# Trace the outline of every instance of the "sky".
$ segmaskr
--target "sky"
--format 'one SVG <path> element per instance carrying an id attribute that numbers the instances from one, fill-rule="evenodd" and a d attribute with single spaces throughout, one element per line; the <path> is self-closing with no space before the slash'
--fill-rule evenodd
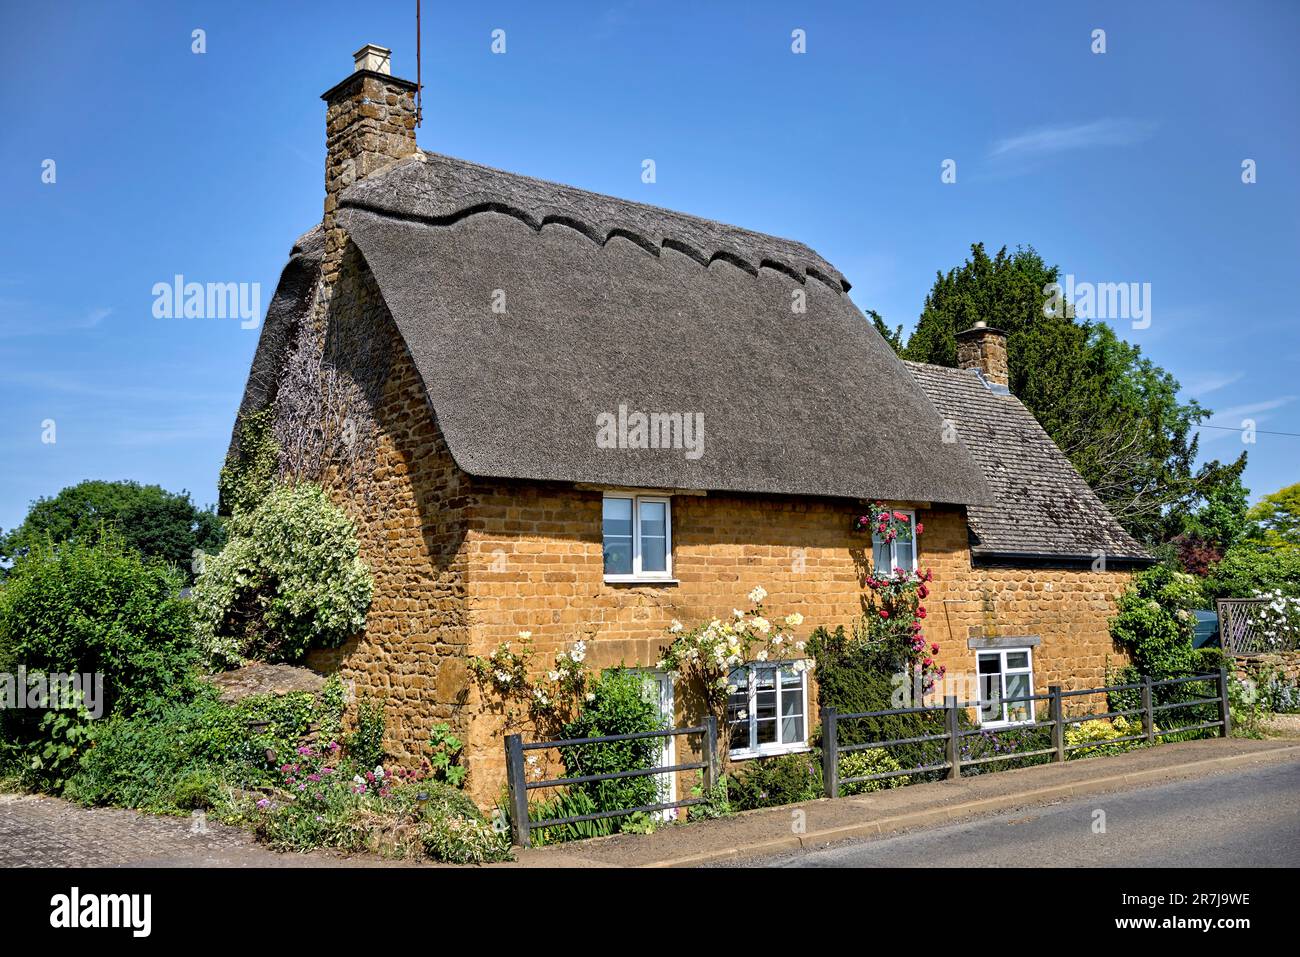
<path id="1" fill-rule="evenodd" d="M 1204 454 L 1227 460 L 1246 450 L 1253 499 L 1300 480 L 1300 435 L 1300 410 L 1300 310 L 1294 288 L 1300 257 L 1300 3 L 975 3 L 442 3 L 424 0 L 421 148 L 797 239 L 813 247 L 850 278 L 853 301 L 911 329 L 937 272 L 960 265 L 972 246 L 1031 245 L 1078 283 L 1138 283 L 1147 315 L 1108 317 L 1117 332 L 1178 378 L 1184 393 L 1215 412 L 1201 438 Z M 87 478 L 131 479 L 189 491 L 200 505 L 216 501 L 216 483 L 264 314 L 294 239 L 320 221 L 324 191 L 324 91 L 351 72 L 353 51 L 368 42 L 393 48 L 393 73 L 415 79 L 415 2 L 20 2 L 0 0 L 0 31 L 11 54 L 0 105 L 0 528 L 18 525 L 32 501 Z M 237 283 L 261 295 L 254 320 L 158 318 L 153 288 L 179 274 L 187 281 Z M 655 182 L 642 182 L 643 159 L 655 160 Z M 1255 442 L 1243 443 L 1242 422 L 1254 420 Z M 493 31 L 504 30 L 505 52 L 493 53 Z M 1243 183 L 1243 161 L 1253 160 L 1254 183 Z"/>

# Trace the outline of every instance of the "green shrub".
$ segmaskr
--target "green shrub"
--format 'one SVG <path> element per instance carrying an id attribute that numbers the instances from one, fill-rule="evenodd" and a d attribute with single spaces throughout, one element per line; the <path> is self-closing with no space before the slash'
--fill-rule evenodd
<path id="1" fill-rule="evenodd" d="M 1152 676 L 1186 673 L 1194 664 L 1192 640 L 1195 626 L 1193 611 L 1206 605 L 1207 599 L 1199 580 L 1168 565 L 1158 565 L 1135 576 L 1118 602 L 1118 613 L 1110 622 L 1111 636 L 1128 650 L 1139 673 Z"/>
<path id="2" fill-rule="evenodd" d="M 847 778 L 894 772 L 901 770 L 901 766 L 888 753 L 886 749 L 877 748 L 843 754 L 839 759 L 839 776 L 842 781 Z M 910 777 L 906 775 L 899 775 L 895 777 L 840 785 L 840 796 L 850 796 L 901 787 L 910 783 Z"/>
<path id="3" fill-rule="evenodd" d="M 273 489 L 278 467 L 280 449 L 272 434 L 272 408 L 266 408 L 242 414 L 237 429 L 237 451 L 221 468 L 218 480 L 219 511 L 224 515 L 252 512 Z"/>
<path id="4" fill-rule="evenodd" d="M 257 838 L 275 849 L 289 852 L 329 848 L 351 853 L 365 851 L 398 858 L 426 856 L 451 863 L 479 863 L 509 859 L 508 836 L 488 823 L 469 799 L 451 786 L 380 768 L 349 776 L 352 767 L 332 768 L 332 756 L 317 749 L 307 749 L 298 761 L 284 767 L 281 788 L 275 796 L 261 799 L 250 815 Z"/>
<path id="5" fill-rule="evenodd" d="M 209 559 L 193 590 L 198 640 L 210 663 L 223 667 L 237 665 L 250 656 L 269 661 L 298 661 L 310 648 L 337 647 L 363 627 L 372 594 L 372 581 L 366 565 L 361 561 L 352 523 L 318 486 L 307 484 L 274 487 L 252 511 L 237 511 L 230 523 L 230 540 L 219 554 Z"/>
<path id="6" fill-rule="evenodd" d="M 463 742 L 452 733 L 449 724 L 439 723 L 433 726 L 429 742 L 430 754 L 427 761 L 433 780 L 445 782 L 453 787 L 462 787 L 468 770 L 459 763 L 463 750 Z"/>
<path id="7" fill-rule="evenodd" d="M 386 726 L 385 711 L 382 703 L 363 700 L 358 705 L 355 730 L 346 737 L 345 743 L 348 756 L 362 768 L 371 768 L 383 764 L 385 758 L 384 739 Z"/>
<path id="8" fill-rule="evenodd" d="M 1141 741 L 1133 741 L 1107 744 L 1114 739 L 1140 733 L 1142 728 L 1140 721 L 1131 722 L 1120 716 L 1112 720 L 1096 719 L 1077 723 L 1067 727 L 1065 738 L 1067 746 L 1073 748 L 1080 745 L 1094 745 L 1066 752 L 1069 759 L 1107 755 L 1116 755 L 1143 745 Z"/>
<path id="9" fill-rule="evenodd" d="M 1053 759 L 1051 754 L 1020 756 L 1025 753 L 1052 747 L 1051 728 L 1012 726 L 980 729 L 977 733 L 963 736 L 960 750 L 962 762 L 974 762 L 996 757 L 1000 759 L 961 766 L 962 774 L 972 776 L 1044 764 Z"/>
<path id="10" fill-rule="evenodd" d="M 589 686 L 587 699 L 579 716 L 564 726 L 562 736 L 569 739 L 608 736 L 664 730 L 665 724 L 657 702 L 648 695 L 645 677 L 635 672 L 617 668 L 607 670 Z M 654 768 L 659 764 L 664 738 L 645 738 L 628 741 L 570 746 L 560 750 L 567 778 Z M 597 812 L 644 806 L 659 803 L 656 776 L 643 776 L 575 785 L 570 791 L 585 793 L 592 801 Z"/>
<path id="11" fill-rule="evenodd" d="M 222 704 L 215 689 L 204 685 L 186 703 L 157 700 L 133 716 L 119 716 L 93 726 L 92 744 L 69 783 L 66 796 L 86 805 L 129 807 L 167 814 L 216 804 L 223 787 L 253 788 L 270 786 L 277 781 L 276 763 L 290 759 L 313 724 L 323 727 L 335 722 L 341 705 L 333 691 L 334 678 L 319 698 L 306 692 L 252 696 L 235 705 Z"/>
<path id="12" fill-rule="evenodd" d="M 86 707 L 0 710 L 0 758 L 27 787 L 59 793 L 75 773 L 92 734 L 93 718 L 134 713 L 153 697 L 176 698 L 192 687 L 195 662 L 189 607 L 179 596 L 181 575 L 157 560 L 145 560 L 126 546 L 109 530 L 100 539 L 38 545 L 17 561 L 0 593 L 0 673 L 14 675 L 21 666 L 30 675 L 37 672 L 97 676 L 80 699 Z"/>
<path id="13" fill-rule="evenodd" d="M 815 659 L 819 698 L 823 706 L 832 707 L 843 714 L 891 710 L 901 707 L 895 697 L 899 687 L 897 675 L 906 674 L 906 663 L 878 643 L 867 642 L 846 633 L 842 626 L 831 632 L 819 627 L 808 640 L 808 651 Z M 946 730 L 942 710 L 920 714 L 898 715 L 879 718 L 843 720 L 837 724 L 837 737 L 841 746 L 941 734 Z M 938 741 L 888 747 L 887 752 L 901 769 L 932 765 L 945 760 L 944 742 Z M 937 779 L 939 771 L 912 776 L 914 782 Z"/>
<path id="14" fill-rule="evenodd" d="M 449 815 L 441 815 L 427 819 L 419 831 L 425 853 L 432 859 L 448 863 L 467 864 L 489 863 L 509 860 L 511 856 L 508 838 L 479 816 L 473 817 Z"/>
<path id="15" fill-rule="evenodd" d="M 809 752 L 747 761 L 733 772 L 728 783 L 728 797 L 732 807 L 738 811 L 778 806 L 817 799 L 823 795 L 823 787 L 819 755 Z"/>

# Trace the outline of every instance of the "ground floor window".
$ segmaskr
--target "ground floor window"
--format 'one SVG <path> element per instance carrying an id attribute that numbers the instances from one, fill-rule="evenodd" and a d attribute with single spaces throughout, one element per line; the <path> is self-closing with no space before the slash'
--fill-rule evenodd
<path id="1" fill-rule="evenodd" d="M 754 663 L 732 670 L 729 683 L 734 689 L 730 696 L 727 711 L 727 727 L 731 757 L 745 757 L 784 753 L 804 749 L 807 744 L 806 712 L 807 708 L 807 671 L 793 667 L 792 663 Z"/>
<path id="2" fill-rule="evenodd" d="M 979 651 L 978 666 L 980 701 L 980 723 L 985 726 L 1024 723 L 1034 720 L 1033 702 L 1015 700 L 1033 695 L 1032 664 L 1032 651 L 1028 648 Z"/>

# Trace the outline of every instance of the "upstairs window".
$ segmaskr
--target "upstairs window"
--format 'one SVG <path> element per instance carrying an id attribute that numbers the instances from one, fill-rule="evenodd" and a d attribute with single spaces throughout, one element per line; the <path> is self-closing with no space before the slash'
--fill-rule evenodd
<path id="1" fill-rule="evenodd" d="M 607 494 L 603 502 L 603 537 L 604 577 L 606 581 L 668 580 L 672 578 L 671 527 L 671 503 L 668 497 Z"/>
<path id="2" fill-rule="evenodd" d="M 888 575 L 896 568 L 901 568 L 907 571 L 915 571 L 917 567 L 916 541 L 915 528 L 916 516 L 914 510 L 896 510 L 907 517 L 907 534 L 897 536 L 893 542 L 886 542 L 882 536 L 873 530 L 873 570 L 879 575 Z"/>

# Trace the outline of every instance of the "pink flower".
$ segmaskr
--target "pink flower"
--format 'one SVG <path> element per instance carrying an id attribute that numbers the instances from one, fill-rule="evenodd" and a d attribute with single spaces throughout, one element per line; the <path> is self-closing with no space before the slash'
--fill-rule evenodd
<path id="1" fill-rule="evenodd" d="M 938 654 L 940 649 L 936 642 L 930 645 L 932 654 Z"/>
<path id="2" fill-rule="evenodd" d="M 893 511 L 893 518 L 898 521 L 906 522 L 910 521 L 909 520 L 908 516 L 904 513 L 900 511 Z"/>
<path id="3" fill-rule="evenodd" d="M 923 527 L 924 529 L 923 523 L 918 522 L 915 526 L 915 533 L 919 534 L 923 533 Z"/>
<path id="4" fill-rule="evenodd" d="M 882 619 L 888 619 L 890 616 L 888 609 L 882 608 L 879 613 Z"/>
<path id="5" fill-rule="evenodd" d="M 923 619 L 927 616 L 926 609 L 922 606 L 918 606 L 916 611 L 917 617 Z"/>

